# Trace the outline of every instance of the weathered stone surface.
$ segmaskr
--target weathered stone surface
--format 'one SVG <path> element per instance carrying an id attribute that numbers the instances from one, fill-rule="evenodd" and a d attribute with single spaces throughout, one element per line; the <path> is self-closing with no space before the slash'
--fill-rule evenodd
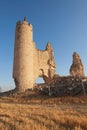
<path id="1" fill-rule="evenodd" d="M 38 89 L 42 92 L 44 92 L 50 95 L 59 96 L 70 95 L 74 95 L 83 94 L 87 93 L 87 77 L 84 77 L 84 69 L 80 56 L 75 52 L 74 51 L 73 58 L 73 62 L 70 69 L 70 75 L 72 76 L 64 76 L 62 77 L 58 75 L 56 75 L 56 66 L 53 53 L 53 50 L 50 43 L 48 42 L 46 46 L 45 50 L 38 50 L 33 40 L 33 29 L 32 25 L 27 22 L 26 18 L 24 18 L 24 20 L 22 23 L 19 21 L 16 26 L 15 41 L 14 56 L 13 75 L 14 80 L 16 87 L 16 88 L 14 91 L 18 92 L 23 91 L 27 90 L 25 89 L 33 88 L 35 80 L 39 77 L 41 77 L 44 79 L 45 83 L 46 84 L 40 84 L 34 89 Z"/>
<path id="2" fill-rule="evenodd" d="M 27 20 L 24 17 L 24 21 L 22 23 L 19 21 L 16 26 L 15 40 L 14 57 L 13 74 L 14 81 L 16 85 L 16 88 L 20 91 L 25 91 L 26 89 L 33 88 L 33 85 L 35 81 L 39 76 L 42 77 L 44 76 L 48 78 L 48 79 L 52 79 L 54 77 L 55 73 L 56 66 L 54 61 L 53 50 L 50 43 L 48 43 L 45 50 L 40 50 L 36 49 L 36 46 L 33 40 L 33 28 L 31 24 L 28 24 Z"/>
<path id="3" fill-rule="evenodd" d="M 70 75 L 74 76 L 78 75 L 76 76 L 84 76 L 84 67 L 81 60 L 80 56 L 75 52 L 73 54 L 73 62 L 70 68 Z"/>
<path id="4" fill-rule="evenodd" d="M 63 77 L 58 77 L 55 79 L 53 80 L 55 81 L 50 84 L 45 84 L 47 83 L 43 84 L 39 84 L 35 85 L 35 90 L 38 91 L 43 94 L 46 94 L 50 96 L 60 96 L 58 97 L 63 96 L 71 96 L 82 95 L 86 95 L 87 93 L 87 77 L 75 76 L 61 76 Z"/>

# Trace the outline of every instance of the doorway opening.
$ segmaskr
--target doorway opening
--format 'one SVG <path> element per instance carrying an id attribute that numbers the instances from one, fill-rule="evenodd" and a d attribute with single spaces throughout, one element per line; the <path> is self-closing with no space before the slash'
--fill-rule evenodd
<path id="1" fill-rule="evenodd" d="M 41 84 L 45 83 L 42 77 L 38 77 L 35 81 L 35 84 Z"/>

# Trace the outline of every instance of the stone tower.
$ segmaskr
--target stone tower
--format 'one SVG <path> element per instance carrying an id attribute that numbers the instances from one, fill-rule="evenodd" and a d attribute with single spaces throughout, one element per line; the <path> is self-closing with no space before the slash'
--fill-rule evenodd
<path id="1" fill-rule="evenodd" d="M 81 60 L 80 56 L 75 52 L 73 54 L 73 62 L 70 68 L 70 75 L 74 76 L 78 75 L 76 76 L 84 76 L 84 67 Z"/>
<path id="2" fill-rule="evenodd" d="M 19 91 L 25 91 L 26 89 L 33 88 L 34 83 L 37 78 L 39 77 L 43 77 L 44 74 L 47 78 L 53 78 L 55 74 L 55 70 L 56 66 L 54 61 L 53 50 L 50 43 L 48 43 L 45 50 L 40 50 L 36 49 L 35 42 L 34 44 L 33 37 L 33 28 L 31 24 L 28 24 L 27 19 L 26 21 L 25 17 L 22 23 L 20 22 L 21 21 L 17 22 L 15 35 L 15 39 L 14 56 L 13 73 L 14 83 L 15 81 L 16 89 Z"/>

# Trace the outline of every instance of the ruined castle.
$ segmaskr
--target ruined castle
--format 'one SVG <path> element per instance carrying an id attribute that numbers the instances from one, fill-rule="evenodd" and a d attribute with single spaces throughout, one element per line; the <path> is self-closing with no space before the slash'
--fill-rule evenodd
<path id="1" fill-rule="evenodd" d="M 53 50 L 50 43 L 47 43 L 46 49 L 44 50 L 39 50 L 37 49 L 34 41 L 33 40 L 33 29 L 32 25 L 27 22 L 26 18 L 24 18 L 23 22 L 18 21 L 16 26 L 15 39 L 14 56 L 13 74 L 14 81 L 16 86 L 16 89 L 20 91 L 25 91 L 26 89 L 33 88 L 34 83 L 37 78 L 39 77 L 43 77 L 45 80 L 45 77 L 52 79 L 55 74 L 55 71 L 56 67 L 53 54 Z"/>
<path id="2" fill-rule="evenodd" d="M 57 86 L 61 86 L 62 84 L 59 80 L 57 75 L 56 74 L 56 65 L 54 59 L 53 50 L 50 43 L 47 43 L 45 50 L 38 50 L 34 41 L 33 40 L 33 29 L 32 25 L 28 23 L 28 22 L 25 17 L 23 21 L 23 22 L 18 21 L 16 25 L 15 37 L 14 54 L 13 74 L 14 81 L 16 86 L 16 90 L 19 91 L 24 91 L 28 89 L 32 89 L 34 85 L 35 80 L 39 77 L 41 77 L 44 79 L 45 83 L 50 84 L 54 82 L 55 80 L 56 79 Z M 70 76 L 76 76 L 84 77 L 84 67 L 81 60 L 80 56 L 75 52 L 74 51 L 73 58 L 73 62 L 70 68 Z M 71 77 L 70 78 L 68 77 L 66 77 L 66 81 L 67 80 L 69 79 L 71 83 Z M 69 83 L 66 83 L 64 81 L 64 83 L 67 87 Z M 63 80 L 62 76 L 60 79 Z M 57 80 L 56 78 L 54 77 L 57 77 Z M 64 79 L 65 81 L 65 78 Z"/>

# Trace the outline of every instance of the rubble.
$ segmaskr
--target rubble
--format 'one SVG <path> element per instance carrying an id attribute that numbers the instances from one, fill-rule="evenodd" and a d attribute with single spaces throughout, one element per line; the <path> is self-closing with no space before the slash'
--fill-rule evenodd
<path id="1" fill-rule="evenodd" d="M 68 76 L 64 76 L 54 75 L 54 77 L 50 78 L 46 77 L 48 76 L 43 75 L 43 78 L 45 82 L 44 84 L 38 84 L 35 86 L 35 90 L 39 91 L 40 93 L 49 95 L 50 96 L 71 96 L 82 95 L 86 95 L 87 93 L 87 77 L 85 76 L 84 75 L 84 67 L 81 60 L 80 56 L 75 52 L 73 54 L 73 62 L 70 68 L 70 75 Z"/>
<path id="2" fill-rule="evenodd" d="M 55 82 L 51 83 L 50 85 L 45 83 L 43 84 L 37 84 L 34 89 L 43 94 L 46 94 L 50 96 L 70 96 L 83 95 L 87 94 L 87 77 L 75 76 L 64 76 L 56 78 Z"/>

